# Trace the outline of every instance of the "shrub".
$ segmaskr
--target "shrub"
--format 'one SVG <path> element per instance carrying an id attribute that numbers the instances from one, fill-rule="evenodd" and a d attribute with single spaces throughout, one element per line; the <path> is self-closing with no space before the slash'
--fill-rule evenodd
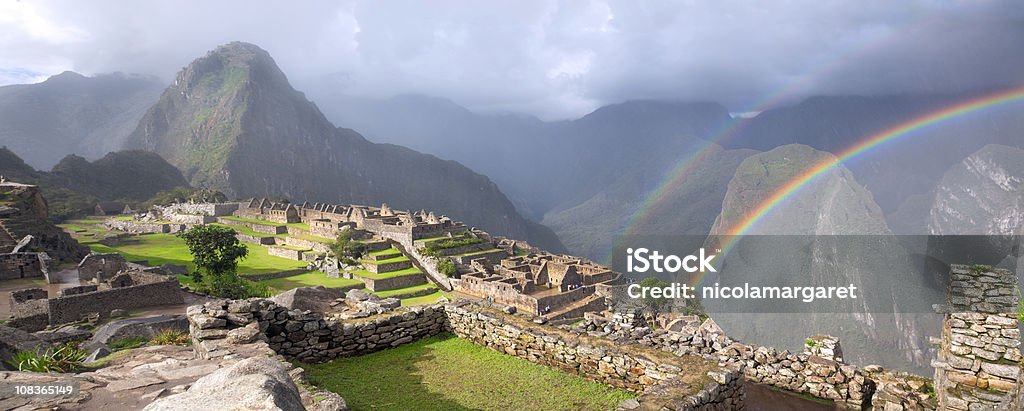
<path id="1" fill-rule="evenodd" d="M 12 359 L 7 361 L 8 364 L 14 367 L 19 371 L 34 372 L 57 372 L 61 373 L 72 372 L 80 368 L 83 360 L 87 357 L 88 353 L 74 345 L 66 344 L 55 349 L 51 348 L 44 351 L 20 351 L 15 354 Z"/>
<path id="2" fill-rule="evenodd" d="M 438 270 L 446 276 L 450 277 L 454 276 L 457 272 L 456 266 L 453 261 L 449 258 L 442 258 L 437 265 Z"/>
<path id="3" fill-rule="evenodd" d="M 158 332 L 150 341 L 151 344 L 156 345 L 178 345 L 183 346 L 191 344 L 191 340 L 187 332 L 174 329 L 163 329 Z"/>

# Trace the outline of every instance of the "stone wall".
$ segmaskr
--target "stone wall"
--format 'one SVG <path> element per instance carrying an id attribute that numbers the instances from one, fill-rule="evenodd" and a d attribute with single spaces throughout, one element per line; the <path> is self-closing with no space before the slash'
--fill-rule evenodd
<path id="1" fill-rule="evenodd" d="M 123 220 L 110 218 L 104 221 L 104 226 L 111 230 L 139 234 L 143 234 L 176 233 L 188 230 L 191 225 L 182 223 L 165 223 L 147 222 L 132 220 Z"/>
<path id="2" fill-rule="evenodd" d="M 198 215 L 219 217 L 220 216 L 229 216 L 239 208 L 239 203 L 178 203 L 163 207 L 157 207 L 165 214 L 175 214 Z"/>
<path id="3" fill-rule="evenodd" d="M 289 310 L 269 300 L 250 299 L 235 301 L 221 301 L 189 307 L 187 314 L 195 347 L 206 347 L 217 341 L 244 343 L 260 340 L 267 341 L 270 348 L 289 359 L 307 362 L 321 362 L 344 356 L 360 355 L 408 343 L 446 331 L 492 349 L 613 386 L 640 393 L 635 408 L 686 410 L 743 410 L 744 394 L 740 372 L 696 356 L 680 357 L 637 345 L 594 339 L 546 325 L 533 324 L 472 303 L 449 304 L 401 308 L 397 311 L 362 319 L 338 320 L 308 311 Z"/>
<path id="4" fill-rule="evenodd" d="M 568 332 L 554 327 L 527 322 L 522 319 L 504 315 L 477 305 L 464 303 L 444 305 L 450 329 L 460 337 L 503 353 L 525 359 L 608 385 L 640 393 L 640 403 L 648 409 L 718 409 L 729 410 L 742 409 L 744 396 L 738 368 L 727 369 L 697 356 L 680 357 L 635 344 L 625 344 Z M 681 381 L 692 388 L 688 395 L 679 395 L 678 390 L 670 395 L 668 387 L 680 387 Z"/>
<path id="5" fill-rule="evenodd" d="M 40 257 L 39 253 L 6 253 L 0 255 L 0 280 L 24 278 L 37 278 L 46 276 L 46 264 Z"/>
<path id="6" fill-rule="evenodd" d="M 285 245 L 295 247 L 310 249 L 319 252 L 326 253 L 330 252 L 330 245 L 321 242 L 308 240 L 306 239 L 294 237 L 286 237 L 279 240 L 278 245 Z"/>
<path id="7" fill-rule="evenodd" d="M 106 254 L 93 253 L 83 258 L 81 262 L 78 264 L 77 269 L 80 281 L 96 281 L 101 282 L 107 280 L 117 273 L 125 269 L 127 265 L 126 259 L 122 255 L 114 253 Z"/>
<path id="8" fill-rule="evenodd" d="M 237 233 L 236 237 L 239 241 L 249 243 L 260 245 L 272 245 L 276 244 L 275 237 L 271 236 L 260 237 L 250 236 L 252 235 Z"/>
<path id="9" fill-rule="evenodd" d="M 372 273 L 385 273 L 407 269 L 413 267 L 412 261 L 406 260 L 402 261 L 387 263 L 363 263 L 363 268 Z"/>
<path id="10" fill-rule="evenodd" d="M 1019 295 L 1016 276 L 1010 271 L 980 266 L 953 266 L 947 306 L 938 308 L 945 313 L 942 339 L 938 359 L 934 362 L 936 391 L 942 408 L 957 411 L 987 408 L 1020 409 L 1024 404 L 1017 402 L 1022 387 L 1021 338 L 1017 310 Z"/>
<path id="11" fill-rule="evenodd" d="M 417 267 L 429 276 L 433 283 L 437 285 L 446 291 L 451 291 L 453 286 L 450 279 L 444 274 L 439 271 L 437 267 L 438 260 L 434 258 L 427 258 L 419 253 L 418 249 L 410 244 L 395 243 L 394 246 L 412 259 Z"/>
<path id="12" fill-rule="evenodd" d="M 288 259 L 300 261 L 302 260 L 302 251 L 288 248 L 272 246 L 268 246 L 267 251 L 269 255 L 275 256 Z"/>
<path id="13" fill-rule="evenodd" d="M 380 279 L 376 279 L 365 277 L 358 277 L 358 279 L 363 281 L 366 287 L 372 291 L 381 291 L 390 290 L 408 287 L 424 283 L 427 280 L 423 274 L 413 274 Z"/>
<path id="14" fill-rule="evenodd" d="M 541 307 L 538 302 L 536 297 L 524 294 L 515 289 L 512 284 L 484 280 L 479 278 L 463 276 L 461 279 L 451 280 L 453 289 L 467 294 L 480 296 L 488 298 L 492 301 L 500 304 L 513 306 L 530 313 L 538 313 Z"/>
<path id="15" fill-rule="evenodd" d="M 847 404 L 858 408 L 869 399 L 874 391 L 874 383 L 866 378 L 864 371 L 855 366 L 844 363 L 834 356 L 823 356 L 820 349 L 817 355 L 810 353 L 810 347 L 803 353 L 797 354 L 762 346 L 740 343 L 729 338 L 713 320 L 706 320 L 703 324 L 686 326 L 678 331 L 640 327 L 619 323 L 610 319 L 590 315 L 573 329 L 595 336 L 647 346 L 678 355 L 703 355 L 741 369 L 746 380 L 801 394 L 806 394 Z M 817 336 L 810 338 L 826 338 L 836 341 L 833 345 L 838 346 L 838 341 L 834 337 Z"/>
<path id="16" fill-rule="evenodd" d="M 275 223 L 270 222 L 264 223 L 257 223 L 233 220 L 234 219 L 221 218 L 217 218 L 217 222 L 222 224 L 234 226 L 241 226 L 246 227 L 256 232 L 261 233 L 274 235 L 279 234 L 286 234 L 288 227 L 283 225 L 278 225 Z"/>
<path id="17" fill-rule="evenodd" d="M 243 333 L 248 331 L 234 331 L 247 327 L 256 330 L 261 338 L 266 339 L 272 349 L 290 359 L 306 362 L 323 362 L 339 357 L 365 354 L 407 343 L 440 333 L 446 328 L 446 318 L 443 309 L 437 306 L 424 306 L 404 308 L 390 313 L 357 320 L 344 320 L 324 319 L 323 314 L 297 310 L 289 310 L 269 300 L 251 299 L 229 302 L 219 302 L 189 307 L 187 313 L 190 323 L 191 334 L 196 341 L 237 338 L 230 333 Z"/>
<path id="18" fill-rule="evenodd" d="M 133 309 L 163 305 L 182 304 L 183 298 L 179 284 L 176 278 L 136 272 L 131 274 L 137 285 L 103 290 L 48 299 L 49 324 L 54 325 L 78 321 L 85 316 L 97 313 L 103 318 L 107 317 L 112 309 Z"/>

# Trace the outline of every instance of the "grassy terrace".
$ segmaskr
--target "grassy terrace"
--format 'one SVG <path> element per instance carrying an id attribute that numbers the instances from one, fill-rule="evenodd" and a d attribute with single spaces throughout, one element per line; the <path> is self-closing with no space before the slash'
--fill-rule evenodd
<path id="1" fill-rule="evenodd" d="M 398 295 L 409 294 L 429 289 L 435 291 L 439 289 L 431 283 L 425 283 L 421 284 L 403 288 L 382 291 L 372 292 L 375 294 L 383 298 L 393 297 Z"/>
<path id="2" fill-rule="evenodd" d="M 485 254 L 492 253 L 499 250 L 500 249 L 494 248 L 486 250 L 485 250 L 466 253 L 455 255 L 456 256 L 463 256 L 461 257 L 472 256 L 481 255 Z"/>
<path id="3" fill-rule="evenodd" d="M 293 288 L 309 286 L 323 286 L 331 288 L 337 288 L 357 286 L 362 286 L 362 282 L 354 279 L 336 278 L 327 278 L 325 273 L 318 271 L 313 271 L 289 277 L 271 279 L 259 281 L 277 292 L 281 292 L 289 290 Z"/>
<path id="4" fill-rule="evenodd" d="M 401 255 L 401 252 L 397 249 L 393 247 L 391 248 L 379 251 L 371 252 L 367 253 L 367 255 L 374 256 L 386 255 L 390 255 L 394 254 Z"/>
<path id="5" fill-rule="evenodd" d="M 311 381 L 320 387 L 340 394 L 352 409 L 451 410 L 599 410 L 614 409 L 618 403 L 635 395 L 485 348 L 449 335 L 442 335 L 363 356 L 339 359 L 323 364 L 300 364 L 307 371 Z"/>
<path id="6" fill-rule="evenodd" d="M 102 253 L 118 253 L 123 255 L 127 260 L 135 262 L 145 262 L 152 266 L 164 264 L 184 265 L 193 270 L 192 258 L 183 240 L 174 235 L 168 234 L 149 234 L 126 239 L 120 244 L 113 246 L 107 246 L 95 242 L 87 244 L 92 250 Z M 249 256 L 240 262 L 238 269 L 240 274 L 262 274 L 304 268 L 307 263 L 269 255 L 266 248 L 248 243 L 243 243 L 249 250 Z"/>
<path id="7" fill-rule="evenodd" d="M 451 298 L 448 294 L 447 294 L 440 291 L 424 296 L 403 299 L 401 301 L 401 306 L 411 306 L 432 304 L 436 303 L 438 299 L 442 297 L 446 297 Z"/>
<path id="8" fill-rule="evenodd" d="M 365 270 L 353 270 L 352 273 L 357 276 L 377 280 L 405 276 L 423 274 L 420 270 L 415 267 L 411 267 L 407 269 L 376 274 Z"/>

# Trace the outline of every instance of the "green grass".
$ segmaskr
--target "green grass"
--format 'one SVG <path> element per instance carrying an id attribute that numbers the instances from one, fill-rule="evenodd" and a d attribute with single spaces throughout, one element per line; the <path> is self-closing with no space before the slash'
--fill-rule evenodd
<path id="1" fill-rule="evenodd" d="M 614 408 L 620 402 L 635 395 L 520 359 L 502 354 L 449 335 L 430 338 L 395 348 L 357 357 L 343 358 L 322 364 L 300 364 L 308 373 L 310 380 L 320 387 L 340 394 L 352 409 L 361 410 L 581 410 L 604 410 Z"/>
<path id="2" fill-rule="evenodd" d="M 275 245 L 274 247 L 290 250 L 297 251 L 310 251 L 310 249 L 308 248 L 295 246 L 285 245 Z"/>
<path id="3" fill-rule="evenodd" d="M 492 253 L 499 249 L 493 248 L 495 249 L 491 249 L 460 254 L 456 255 L 462 257 L 479 255 L 491 253 Z"/>
<path id="4" fill-rule="evenodd" d="M 322 286 L 332 288 L 350 287 L 363 284 L 361 281 L 353 279 L 337 278 L 328 278 L 325 273 L 318 271 L 313 271 L 288 277 L 270 279 L 258 281 L 277 291 L 286 291 L 297 287 L 314 286 Z"/>
<path id="5" fill-rule="evenodd" d="M 411 306 L 433 304 L 437 302 L 437 300 L 443 296 L 451 298 L 446 294 L 438 290 L 437 292 L 423 296 L 404 299 L 401 300 L 401 306 Z"/>
<path id="6" fill-rule="evenodd" d="M 409 294 L 427 289 L 437 290 L 437 287 L 429 283 L 420 284 L 408 287 L 391 290 L 372 292 L 382 298 L 386 298 L 404 294 Z"/>
<path id="7" fill-rule="evenodd" d="M 290 223 L 286 224 L 287 226 L 304 230 L 308 232 L 310 229 L 309 225 L 305 223 L 300 222 L 298 223 Z"/>
<path id="8" fill-rule="evenodd" d="M 354 270 L 351 272 L 355 275 L 376 280 L 418 274 L 423 274 L 420 270 L 415 267 L 409 267 L 411 268 L 400 270 L 377 274 L 364 270 Z"/>
<path id="9" fill-rule="evenodd" d="M 183 240 L 172 234 L 147 234 L 124 240 L 122 244 L 111 246 L 94 243 L 89 245 L 92 250 L 102 253 L 120 253 L 129 261 L 138 262 L 148 261 L 148 265 L 155 266 L 165 264 L 184 265 L 193 270 L 192 258 Z M 238 272 L 243 275 L 248 274 L 262 274 L 304 268 L 307 263 L 269 255 L 265 247 L 247 243 L 243 243 L 249 250 L 249 255 L 239 263 Z"/>
<path id="10" fill-rule="evenodd" d="M 391 248 L 379 251 L 371 252 L 367 253 L 367 255 L 372 256 L 386 255 L 397 254 L 401 254 L 401 252 L 397 249 L 393 247 Z"/>

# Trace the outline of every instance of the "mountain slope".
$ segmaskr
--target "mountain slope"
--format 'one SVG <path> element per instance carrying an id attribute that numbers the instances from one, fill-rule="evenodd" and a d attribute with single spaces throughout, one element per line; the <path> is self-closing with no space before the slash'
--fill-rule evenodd
<path id="1" fill-rule="evenodd" d="M 87 77 L 71 72 L 64 72 L 38 84 L 13 85 L 0 87 L 0 145 L 5 145 L 21 155 L 27 163 L 38 169 L 49 169 L 67 154 L 76 154 L 92 160 L 109 152 L 119 149 L 127 136 L 135 127 L 147 107 L 155 101 L 163 85 L 155 78 L 114 74 Z"/>
<path id="2" fill-rule="evenodd" d="M 928 229 L 930 233 L 940 235 L 1008 235 L 1024 233 L 1024 150 L 1013 147 L 997 145 L 987 145 L 947 171 L 939 183 L 929 215 Z"/>
<path id="3" fill-rule="evenodd" d="M 5 147 L 0 149 L 0 175 L 14 182 L 38 185 L 48 204 L 48 214 L 51 219 L 58 220 L 90 213 L 98 201 L 122 200 L 133 202 L 144 202 L 160 191 L 189 186 L 178 170 L 153 153 L 134 151 L 115 152 L 93 162 L 89 162 L 81 157 L 69 155 L 56 166 L 52 172 L 36 171 L 13 152 Z"/>
<path id="4" fill-rule="evenodd" d="M 564 248 L 551 231 L 520 216 L 512 204 L 489 179 L 451 161 L 445 161 L 398 146 L 370 143 L 355 131 L 334 127 L 303 94 L 293 89 L 267 52 L 254 45 L 237 42 L 219 47 L 186 67 L 143 118 L 128 140 L 127 147 L 156 152 L 181 170 L 194 186 L 212 188 L 234 196 L 286 196 L 296 200 L 374 204 L 386 202 L 395 208 L 427 208 L 451 215 L 496 234 L 526 239 L 540 246 L 561 252 Z"/>
<path id="5" fill-rule="evenodd" d="M 897 365 L 903 369 L 926 369 L 930 355 L 926 336 L 938 331 L 939 323 L 934 315 L 919 314 L 918 307 L 930 307 L 930 302 L 939 302 L 945 287 L 931 280 L 931 271 L 925 275 L 913 256 L 891 232 L 879 207 L 868 192 L 844 166 L 838 166 L 822 175 L 778 204 L 732 245 L 716 278 L 710 281 L 728 287 L 750 285 L 827 286 L 853 284 L 862 292 L 859 299 L 830 301 L 828 306 L 807 311 L 805 303 L 766 302 L 762 300 L 705 300 L 705 306 L 718 323 L 732 335 L 744 340 L 776 346 L 797 348 L 804 337 L 818 333 L 836 335 L 843 341 L 845 357 L 855 363 L 884 363 Z M 722 211 L 715 223 L 711 233 L 726 233 L 776 190 L 818 162 L 835 158 L 830 154 L 802 145 L 786 145 L 746 158 L 737 169 L 722 203 Z"/>

